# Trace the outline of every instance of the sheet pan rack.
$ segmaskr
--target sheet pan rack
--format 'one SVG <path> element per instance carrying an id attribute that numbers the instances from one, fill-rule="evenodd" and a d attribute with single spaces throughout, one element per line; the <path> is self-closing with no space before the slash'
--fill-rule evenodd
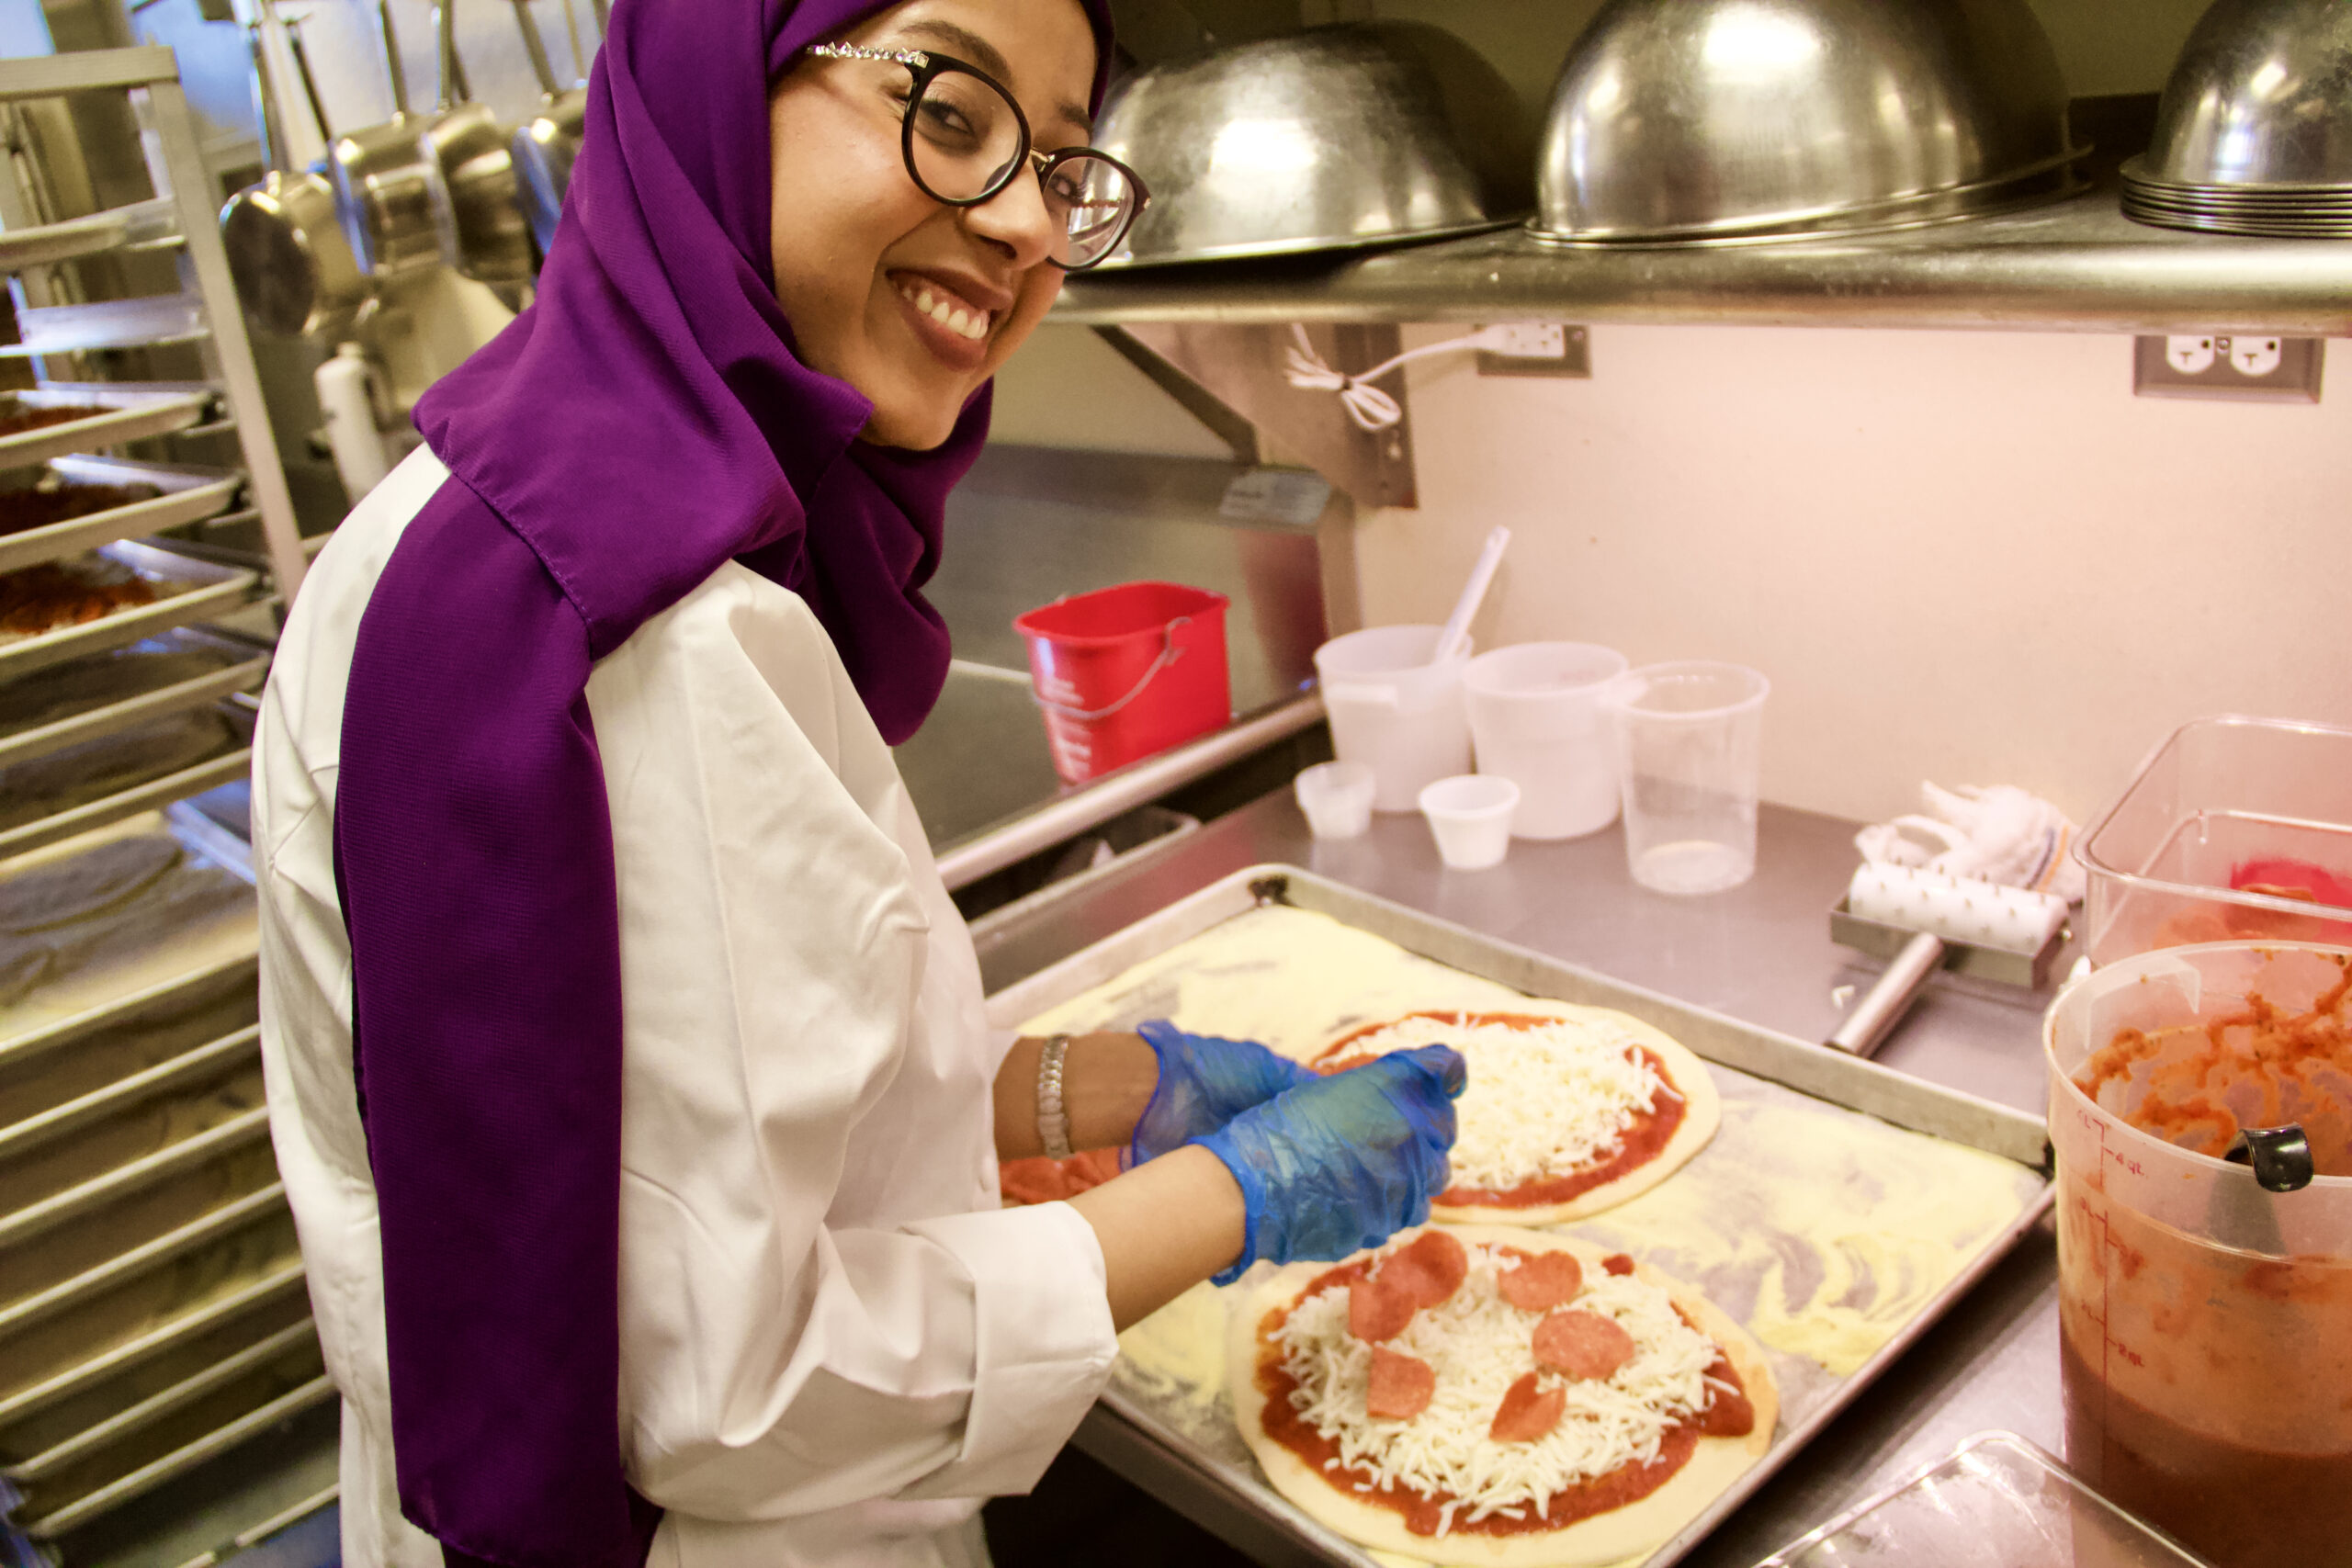
<path id="1" fill-rule="evenodd" d="M 0 1003 L 0 1497 L 19 1496 L 7 1522 L 69 1566 L 179 1496 L 295 1435 L 314 1434 L 335 1396 L 323 1371 L 291 1217 L 270 1145 L 260 1073 L 251 867 L 243 843 L 176 826 L 188 796 L 245 778 L 268 642 L 208 623 L 297 592 L 307 559 L 220 239 L 193 119 L 168 49 L 141 48 L 0 62 L 0 118 L 31 112 L 23 100 L 111 92 L 124 96 L 154 196 L 96 213 L 62 212 L 38 156 L 0 175 L 0 274 L 6 274 L 21 340 L 0 358 L 31 367 L 35 387 L 0 397 L 0 908 L 19 878 L 112 854 L 153 925 L 107 939 L 120 987 L 61 986 L 56 1006 Z M 209 435 L 237 456 L 211 468 L 152 459 Z M 152 291 L 117 299 L 104 258 L 132 252 L 158 257 L 119 270 Z M 169 899 L 141 885 L 135 843 L 159 845 Z M 262 557 L 218 548 L 215 529 L 257 524 Z M 315 1476 L 252 1513 L 277 1515 L 322 1484 Z M 104 379 L 144 363 L 192 379 Z M 15 956 L 0 950 L 0 994 Z M 178 289 L 152 292 L 166 267 Z"/>

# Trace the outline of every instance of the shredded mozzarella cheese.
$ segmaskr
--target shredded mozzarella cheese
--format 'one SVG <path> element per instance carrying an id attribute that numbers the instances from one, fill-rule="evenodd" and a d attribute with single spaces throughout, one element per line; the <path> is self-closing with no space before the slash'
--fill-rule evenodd
<path id="1" fill-rule="evenodd" d="M 1678 1099 L 1630 1032 L 1605 1020 L 1547 1020 L 1529 1029 L 1498 1023 L 1460 1024 L 1439 1018 L 1408 1018 L 1349 1043 L 1346 1055 L 1380 1055 L 1432 1043 L 1450 1044 L 1464 1057 L 1468 1071 L 1467 1088 L 1457 1104 L 1458 1138 L 1449 1158 L 1454 1185 L 1506 1192 L 1530 1181 L 1572 1175 L 1610 1153 L 1639 1115 L 1654 1111 L 1660 1098 Z"/>
<path id="2" fill-rule="evenodd" d="M 1684 1323 L 1666 1291 L 1634 1278 L 1592 1271 L 1571 1306 L 1615 1320 L 1634 1338 L 1636 1355 L 1607 1380 L 1577 1380 L 1537 1365 L 1531 1344 L 1538 1315 L 1510 1305 L 1496 1288 L 1503 1260 L 1489 1247 L 1473 1246 L 1465 1281 L 1446 1303 L 1421 1311 L 1386 1348 L 1419 1358 L 1434 1368 L 1437 1386 L 1429 1407 L 1408 1421 L 1370 1417 L 1366 1399 L 1372 1348 L 1348 1332 L 1348 1289 L 1329 1287 L 1296 1305 L 1275 1336 L 1284 1368 L 1298 1385 L 1289 1398 L 1305 1421 L 1337 1446 L 1341 1463 L 1367 1471 L 1380 1490 L 1403 1487 L 1427 1497 L 1451 1494 L 1473 1522 L 1513 1507 L 1544 1511 L 1554 1495 L 1630 1464 L 1656 1460 L 1668 1427 L 1702 1413 L 1709 1403 L 1706 1372 L 1719 1352 L 1713 1342 Z M 1506 1390 L 1530 1371 L 1542 1372 L 1542 1386 L 1565 1389 L 1566 1411 L 1552 1433 L 1532 1442 L 1497 1442 L 1487 1434 Z M 1450 1507 L 1439 1533 L 1453 1522 Z"/>

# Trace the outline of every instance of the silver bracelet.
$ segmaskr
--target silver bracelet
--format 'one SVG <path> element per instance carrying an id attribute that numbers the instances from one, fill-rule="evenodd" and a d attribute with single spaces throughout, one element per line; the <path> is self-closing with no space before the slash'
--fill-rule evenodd
<path id="1" fill-rule="evenodd" d="M 1067 1052 L 1073 1037 L 1066 1032 L 1052 1035 L 1042 1048 L 1038 1065 L 1036 1127 L 1046 1158 L 1069 1159 L 1074 1152 L 1069 1142 L 1070 1123 L 1065 1109 L 1063 1090 Z"/>

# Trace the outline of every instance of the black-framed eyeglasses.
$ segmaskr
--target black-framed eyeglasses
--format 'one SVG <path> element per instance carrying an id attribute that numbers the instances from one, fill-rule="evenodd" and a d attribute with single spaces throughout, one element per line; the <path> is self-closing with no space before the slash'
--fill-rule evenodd
<path id="1" fill-rule="evenodd" d="M 879 50 L 835 42 L 809 47 L 807 53 L 820 58 L 893 62 L 907 68 L 913 77 L 903 115 L 902 150 L 909 175 L 925 194 L 946 206 L 969 207 L 985 203 L 1004 190 L 1024 167 L 1034 168 L 1058 237 L 1050 260 L 1068 272 L 1091 267 L 1114 252 L 1149 197 L 1142 180 L 1121 162 L 1093 148 L 1073 147 L 1045 154 L 1033 148 L 1029 125 L 1012 96 L 1003 85 L 973 65 L 933 51 Z"/>

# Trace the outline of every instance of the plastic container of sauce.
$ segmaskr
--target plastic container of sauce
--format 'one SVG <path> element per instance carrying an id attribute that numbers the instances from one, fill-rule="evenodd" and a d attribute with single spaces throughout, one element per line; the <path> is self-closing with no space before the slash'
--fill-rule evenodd
<path id="1" fill-rule="evenodd" d="M 2297 943 L 2215 943 L 2137 954 L 2095 972 L 2062 994 L 2044 1020 L 2057 1172 L 2063 1374 L 2069 1466 L 2086 1483 L 2224 1568 L 2352 1562 L 2352 951 Z M 2294 1160 L 2266 1161 L 2265 1176 L 2224 1157 L 2245 1129 L 2301 1127 L 2314 1173 L 2301 1181 Z"/>

